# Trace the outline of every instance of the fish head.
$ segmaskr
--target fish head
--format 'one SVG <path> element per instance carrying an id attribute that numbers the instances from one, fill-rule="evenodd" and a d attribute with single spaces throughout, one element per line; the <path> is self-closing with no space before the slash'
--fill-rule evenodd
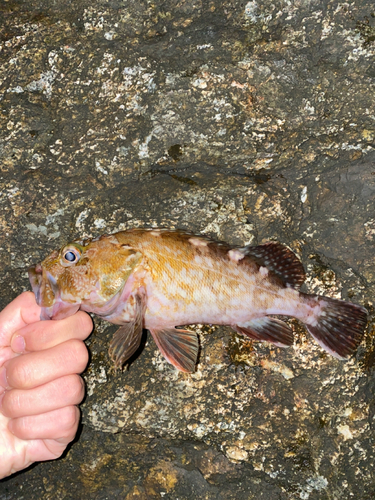
<path id="1" fill-rule="evenodd" d="M 73 314 L 82 307 L 87 311 L 99 312 L 116 297 L 123 288 L 127 280 L 142 259 L 142 254 L 129 246 L 120 244 L 115 236 L 105 235 L 97 239 L 80 240 L 69 243 L 58 251 L 54 251 L 41 262 L 29 268 L 29 279 L 38 305 L 42 308 L 41 319 L 62 319 Z"/>

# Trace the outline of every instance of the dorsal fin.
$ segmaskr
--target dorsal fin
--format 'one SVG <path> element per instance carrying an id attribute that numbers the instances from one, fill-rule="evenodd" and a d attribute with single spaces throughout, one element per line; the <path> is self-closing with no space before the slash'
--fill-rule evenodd
<path id="1" fill-rule="evenodd" d="M 297 289 L 299 289 L 305 280 L 305 272 L 302 264 L 295 254 L 283 244 L 276 242 L 269 242 L 265 244 L 257 246 L 248 246 L 241 249 L 245 254 L 251 256 L 258 264 L 267 268 L 272 272 L 285 284 Z"/>

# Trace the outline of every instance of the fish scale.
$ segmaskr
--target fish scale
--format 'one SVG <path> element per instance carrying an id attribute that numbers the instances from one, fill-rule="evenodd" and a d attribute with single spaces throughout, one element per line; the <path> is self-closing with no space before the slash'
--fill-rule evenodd
<path id="1" fill-rule="evenodd" d="M 368 312 L 360 305 L 316 295 L 302 293 L 298 290 L 306 277 L 302 264 L 289 248 L 275 241 L 257 246 L 238 247 L 183 231 L 160 229 L 137 229 L 69 243 L 29 270 L 30 281 L 38 303 L 42 308 L 41 319 L 60 319 L 75 313 L 79 309 L 93 313 L 119 326 L 110 345 L 110 355 L 118 369 L 138 350 L 144 328 L 149 329 L 158 347 L 168 362 L 181 371 L 190 372 L 195 368 L 199 346 L 196 333 L 175 327 L 182 325 L 201 323 L 229 325 L 242 335 L 257 341 L 268 341 L 280 347 L 287 347 L 293 344 L 293 332 L 289 326 L 274 315 L 299 318 L 315 339 L 324 349 L 337 358 L 345 358 L 353 353 L 363 338 Z"/>

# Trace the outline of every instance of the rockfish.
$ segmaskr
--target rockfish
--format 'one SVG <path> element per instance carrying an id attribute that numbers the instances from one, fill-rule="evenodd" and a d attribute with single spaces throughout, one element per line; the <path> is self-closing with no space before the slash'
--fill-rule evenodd
<path id="1" fill-rule="evenodd" d="M 337 358 L 345 358 L 353 353 L 362 339 L 368 313 L 362 306 L 322 296 L 302 293 L 298 290 L 305 279 L 304 267 L 291 250 L 276 241 L 256 246 L 235 247 L 186 232 L 162 229 L 133 229 L 92 239 L 73 241 L 29 269 L 29 277 L 38 305 L 42 308 L 41 319 L 61 319 L 73 314 L 80 309 L 97 315 L 112 323 L 120 325 L 111 342 L 109 352 L 117 368 L 122 366 L 138 349 L 144 328 L 149 330 L 164 357 L 180 371 L 193 372 L 197 359 L 199 344 L 195 332 L 175 328 L 176 326 L 200 323 L 229 325 L 244 336 L 257 341 L 268 341 L 280 347 L 293 345 L 293 332 L 289 326 L 273 315 L 291 316 L 300 320 L 321 347 Z"/>

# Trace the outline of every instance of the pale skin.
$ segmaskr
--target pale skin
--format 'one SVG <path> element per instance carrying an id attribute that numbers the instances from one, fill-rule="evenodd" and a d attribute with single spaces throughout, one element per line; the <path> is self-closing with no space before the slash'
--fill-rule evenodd
<path id="1" fill-rule="evenodd" d="M 84 398 L 84 384 L 79 374 L 83 372 L 88 362 L 88 352 L 83 340 L 88 337 L 92 330 L 92 322 L 90 316 L 81 311 L 65 319 L 56 321 L 40 321 L 40 307 L 36 304 L 33 292 L 25 292 L 12 301 L 0 314 L 0 479 L 25 468 L 35 462 L 55 459 L 61 456 L 69 442 L 73 440 L 79 424 L 80 413 L 77 406 Z"/>

